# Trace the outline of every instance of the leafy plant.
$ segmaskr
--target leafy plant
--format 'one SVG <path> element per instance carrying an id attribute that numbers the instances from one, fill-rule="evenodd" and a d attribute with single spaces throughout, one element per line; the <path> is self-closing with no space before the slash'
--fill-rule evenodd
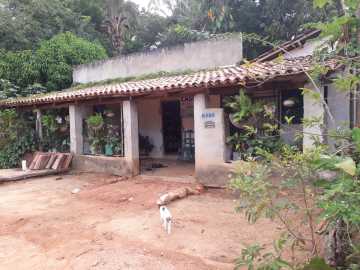
<path id="1" fill-rule="evenodd" d="M 106 144 L 105 147 L 105 154 L 110 155 L 116 154 L 117 155 L 122 154 L 122 145 L 121 134 L 117 131 L 119 130 L 118 127 L 110 124 L 107 124 L 107 128 L 106 129 L 107 133 L 105 139 Z"/>
<path id="2" fill-rule="evenodd" d="M 0 169 L 18 167 L 25 153 L 35 151 L 37 148 L 37 139 L 35 135 L 35 130 L 34 128 L 27 119 L 27 115 L 18 113 L 12 109 L 0 110 Z"/>
<path id="3" fill-rule="evenodd" d="M 42 116 L 43 137 L 40 143 L 41 143 L 42 147 L 44 151 L 49 151 L 68 152 L 70 147 L 70 143 L 69 124 L 66 120 L 67 117 L 62 115 L 61 111 L 55 110 L 43 115 Z"/>
<path id="4" fill-rule="evenodd" d="M 244 91 L 240 91 L 239 95 L 237 95 L 233 97 L 227 98 L 225 101 L 225 106 L 231 110 L 232 111 L 232 115 L 231 116 L 234 122 L 239 123 L 252 117 L 256 117 L 256 115 L 263 112 L 264 110 L 264 105 L 258 102 L 252 102 L 251 98 L 247 95 L 246 95 Z"/>
<path id="5" fill-rule="evenodd" d="M 103 152 L 103 148 L 105 144 L 105 130 L 104 125 L 105 123 L 103 117 L 100 113 L 96 113 L 96 114 L 89 116 L 86 120 L 89 132 L 89 139 L 93 154 L 99 154 Z"/>
<path id="6" fill-rule="evenodd" d="M 99 130 L 103 127 L 104 123 L 104 121 L 103 116 L 99 113 L 97 113 L 97 114 L 89 116 L 86 121 L 89 127 L 90 128 L 94 130 Z"/>
<path id="7" fill-rule="evenodd" d="M 287 242 L 286 235 L 277 240 L 273 244 L 274 252 L 264 252 L 264 248 L 257 244 L 251 245 L 246 248 L 242 250 L 241 256 L 236 261 L 236 265 L 235 270 L 240 269 L 245 266 L 250 270 L 271 270 L 292 269 L 296 268 L 293 265 L 282 258 L 282 254 L 285 246 Z"/>

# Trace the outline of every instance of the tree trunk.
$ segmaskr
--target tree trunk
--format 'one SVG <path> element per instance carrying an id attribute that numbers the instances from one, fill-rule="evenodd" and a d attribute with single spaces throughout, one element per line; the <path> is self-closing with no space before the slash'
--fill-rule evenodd
<path id="1" fill-rule="evenodd" d="M 355 101 L 354 101 L 356 105 L 355 116 L 355 127 L 360 127 L 360 85 L 358 84 L 355 90 Z M 356 38 L 357 48 L 360 48 L 360 27 L 358 23 L 356 34 Z M 360 4 L 359 6 L 356 13 L 356 17 L 359 23 L 360 21 Z M 355 71 L 358 77 L 359 75 L 360 77 L 360 71 L 359 67 L 355 67 L 357 68 Z M 358 55 L 357 55 L 358 57 L 360 56 Z"/>
<path id="2" fill-rule="evenodd" d="M 338 220 L 335 225 L 328 233 L 325 237 L 325 259 L 327 263 L 331 266 L 335 267 L 344 266 L 346 261 L 346 257 L 349 251 L 348 239 L 346 229 L 346 225 L 343 220 Z"/>

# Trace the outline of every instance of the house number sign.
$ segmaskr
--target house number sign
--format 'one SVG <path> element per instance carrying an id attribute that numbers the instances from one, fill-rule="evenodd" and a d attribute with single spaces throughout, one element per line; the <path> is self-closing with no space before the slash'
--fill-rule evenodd
<path id="1" fill-rule="evenodd" d="M 201 114 L 203 121 L 204 119 L 204 127 L 207 129 L 215 128 L 216 124 L 215 123 L 215 113 L 211 112 L 207 112 L 209 113 L 202 113 L 202 116 Z"/>

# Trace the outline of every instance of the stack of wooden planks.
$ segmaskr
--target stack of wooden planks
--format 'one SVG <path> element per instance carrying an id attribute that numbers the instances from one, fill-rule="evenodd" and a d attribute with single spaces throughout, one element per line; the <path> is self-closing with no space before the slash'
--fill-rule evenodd
<path id="1" fill-rule="evenodd" d="M 71 153 L 51 153 L 39 152 L 35 152 L 34 157 L 32 161 L 29 166 L 30 171 L 31 170 L 46 170 L 44 169 L 51 170 L 68 170 L 70 166 L 73 156 Z"/>
<path id="2" fill-rule="evenodd" d="M 16 169 L 0 170 L 0 183 L 14 181 L 18 181 L 26 179 L 65 173 L 69 170 L 73 155 L 69 153 L 55 153 L 35 152 L 32 159 L 29 158 L 30 165 L 26 171 L 22 171 L 21 169 Z"/>

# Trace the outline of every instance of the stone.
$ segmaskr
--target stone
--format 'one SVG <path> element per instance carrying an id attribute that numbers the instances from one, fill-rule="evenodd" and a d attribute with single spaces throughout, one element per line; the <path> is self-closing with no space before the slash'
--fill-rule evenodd
<path id="1" fill-rule="evenodd" d="M 76 188 L 71 191 L 72 194 L 76 194 L 80 192 L 81 190 L 78 188 Z"/>

